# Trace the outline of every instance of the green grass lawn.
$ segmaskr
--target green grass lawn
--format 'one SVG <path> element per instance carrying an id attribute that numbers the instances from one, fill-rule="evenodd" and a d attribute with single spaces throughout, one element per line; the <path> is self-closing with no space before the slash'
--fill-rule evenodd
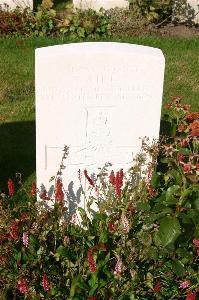
<path id="1" fill-rule="evenodd" d="M 0 139 L 0 188 L 5 185 L 8 177 L 14 177 L 16 172 L 22 173 L 25 181 L 28 182 L 34 177 L 35 171 L 35 105 L 34 101 L 35 97 L 34 92 L 34 52 L 35 48 L 64 43 L 68 42 L 62 39 L 42 38 L 30 38 L 22 40 L 18 38 L 13 38 L 9 39 L 0 39 L 0 122 L 1 126 Z M 113 39 L 117 41 L 140 44 L 155 47 L 162 49 L 166 59 L 165 81 L 164 86 L 163 109 L 165 103 L 168 102 L 171 96 L 181 96 L 184 102 L 192 104 L 192 110 L 199 110 L 199 39 L 157 38 L 159 37 L 139 37 L 119 40 Z"/>

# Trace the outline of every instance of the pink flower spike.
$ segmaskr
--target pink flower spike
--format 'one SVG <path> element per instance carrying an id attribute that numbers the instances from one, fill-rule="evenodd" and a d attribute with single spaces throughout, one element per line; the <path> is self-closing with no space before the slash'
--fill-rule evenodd
<path id="1" fill-rule="evenodd" d="M 114 275 L 120 275 L 122 272 L 122 261 L 119 256 L 117 259 L 117 261 L 115 266 Z"/>
<path id="2" fill-rule="evenodd" d="M 29 242 L 29 237 L 27 232 L 25 232 L 24 231 L 23 236 L 22 238 L 23 244 L 27 249 Z"/>
<path id="3" fill-rule="evenodd" d="M 92 249 L 89 249 L 87 253 L 87 257 L 89 265 L 89 269 L 91 273 L 95 273 L 96 271 L 96 264 L 93 256 L 93 252 Z"/>
<path id="4" fill-rule="evenodd" d="M 86 169 L 85 168 L 84 173 L 85 177 L 91 186 L 94 187 L 94 183 L 92 179 L 90 178 Z"/>
<path id="5" fill-rule="evenodd" d="M 18 239 L 19 234 L 18 230 L 18 226 L 19 222 L 17 220 L 13 220 L 10 227 L 10 237 L 14 239 Z"/>
<path id="6" fill-rule="evenodd" d="M 193 243 L 198 249 L 199 247 L 199 239 L 193 239 Z"/>
<path id="7" fill-rule="evenodd" d="M 22 278 L 18 280 L 17 283 L 17 289 L 23 294 L 27 294 L 28 290 L 28 287 L 26 278 Z"/>
<path id="8" fill-rule="evenodd" d="M 8 187 L 9 195 L 11 198 L 14 194 L 14 184 L 12 180 L 10 178 L 8 181 Z"/>
<path id="9" fill-rule="evenodd" d="M 46 274 L 44 273 L 42 277 L 42 284 L 43 288 L 47 293 L 50 289 L 48 278 Z"/>
<path id="10" fill-rule="evenodd" d="M 124 230 L 127 234 L 129 231 L 129 223 L 127 217 L 124 215 L 122 215 L 121 220 L 123 227 Z"/>
<path id="11" fill-rule="evenodd" d="M 115 175 L 113 170 L 112 170 L 109 176 L 109 182 L 113 185 L 115 185 Z"/>
<path id="12" fill-rule="evenodd" d="M 31 196 L 34 197 L 37 195 L 37 190 L 36 183 L 34 182 L 32 183 L 31 192 Z"/>
<path id="13" fill-rule="evenodd" d="M 184 281 L 180 284 L 179 288 L 180 287 L 181 289 L 185 289 L 189 287 L 190 285 L 190 281 L 188 280 Z"/>
<path id="14" fill-rule="evenodd" d="M 60 178 L 59 177 L 56 181 L 55 190 L 55 201 L 58 202 L 62 202 L 64 201 L 64 197 L 63 186 L 62 182 Z"/>

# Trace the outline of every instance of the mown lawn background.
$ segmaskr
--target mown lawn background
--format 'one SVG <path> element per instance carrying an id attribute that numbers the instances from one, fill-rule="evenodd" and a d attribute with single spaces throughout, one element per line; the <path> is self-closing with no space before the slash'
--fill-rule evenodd
<path id="1" fill-rule="evenodd" d="M 16 173 L 21 173 L 23 181 L 28 185 L 35 177 L 35 121 L 34 66 L 34 54 L 35 48 L 71 42 L 60 38 L 29 38 L 23 39 L 15 38 L 0 39 L 0 189 L 4 188 L 9 177 L 14 178 Z M 127 38 L 119 39 L 109 39 L 109 41 L 133 43 L 143 45 L 160 48 L 164 53 L 166 61 L 163 103 L 162 108 L 162 114 L 163 116 L 165 104 L 169 101 L 171 96 L 181 96 L 184 103 L 188 103 L 192 105 L 192 111 L 199 110 L 199 38 L 184 39 L 163 37 L 144 36 L 144 37 Z"/>

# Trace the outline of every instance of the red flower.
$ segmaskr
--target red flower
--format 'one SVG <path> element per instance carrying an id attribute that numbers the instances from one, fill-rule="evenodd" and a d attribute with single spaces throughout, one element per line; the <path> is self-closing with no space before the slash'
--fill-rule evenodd
<path id="1" fill-rule="evenodd" d="M 21 213 L 20 220 L 22 222 L 27 220 L 28 218 L 29 220 L 28 214 L 26 212 L 22 212 L 24 213 Z"/>
<path id="2" fill-rule="evenodd" d="M 199 248 L 199 239 L 193 239 L 193 244 L 197 247 Z"/>
<path id="3" fill-rule="evenodd" d="M 184 155 L 179 153 L 177 157 L 180 162 L 183 162 L 185 160 L 185 156 Z"/>
<path id="4" fill-rule="evenodd" d="M 180 132 L 184 132 L 186 128 L 186 125 L 184 124 L 180 124 L 178 127 L 178 131 Z"/>
<path id="5" fill-rule="evenodd" d="M 187 147 L 188 145 L 188 140 L 186 139 L 182 139 L 180 142 L 180 146 L 183 147 Z"/>
<path id="6" fill-rule="evenodd" d="M 156 191 L 155 190 L 151 185 L 147 185 L 147 190 L 149 194 L 151 197 L 155 197 L 156 195 Z"/>
<path id="7" fill-rule="evenodd" d="M 121 194 L 122 190 L 121 190 L 123 183 L 123 178 L 124 176 L 123 169 L 122 169 L 116 173 L 115 183 L 115 187 L 116 195 L 119 197 L 121 197 Z"/>
<path id="8" fill-rule="evenodd" d="M 190 130 L 195 131 L 195 130 L 198 131 L 199 129 L 199 120 L 196 120 L 194 121 L 188 126 Z"/>
<path id="9" fill-rule="evenodd" d="M 31 190 L 31 194 L 34 198 L 36 196 L 37 192 L 36 184 L 34 181 L 32 184 Z"/>
<path id="10" fill-rule="evenodd" d="M 183 169 L 185 173 L 187 173 L 191 171 L 191 165 L 189 164 L 184 164 Z"/>
<path id="11" fill-rule="evenodd" d="M 113 186 L 114 184 L 116 196 L 120 198 L 121 196 L 123 182 L 124 172 L 123 174 L 123 169 L 119 169 L 121 170 L 116 173 L 116 177 L 113 170 L 111 172 L 109 176 L 109 181 Z"/>
<path id="12" fill-rule="evenodd" d="M 96 265 L 95 261 L 93 257 L 93 253 L 92 249 L 89 249 L 87 253 L 87 257 L 89 265 L 89 268 L 90 272 L 94 273 L 95 271 L 96 273 Z"/>
<path id="13" fill-rule="evenodd" d="M 50 289 L 50 287 L 47 275 L 44 273 L 42 277 L 42 284 L 43 288 L 47 293 Z"/>
<path id="14" fill-rule="evenodd" d="M 117 229 L 117 225 L 113 224 L 111 221 L 108 223 L 108 228 L 110 233 L 114 233 Z"/>
<path id="15" fill-rule="evenodd" d="M 63 186 L 62 182 L 60 178 L 58 178 L 56 182 L 55 193 L 55 200 L 58 202 L 62 202 L 64 201 L 64 197 Z"/>
<path id="16" fill-rule="evenodd" d="M 153 290 L 155 293 L 160 292 L 161 288 L 161 284 L 159 280 L 154 287 Z"/>
<path id="17" fill-rule="evenodd" d="M 188 104 L 184 104 L 186 105 L 183 105 L 183 109 L 185 110 L 189 110 L 191 107 L 192 106 Z"/>
<path id="18" fill-rule="evenodd" d="M 135 211 L 135 209 L 132 203 L 130 202 L 129 202 L 127 210 L 131 212 L 132 213 L 136 212 Z"/>
<path id="19" fill-rule="evenodd" d="M 90 296 L 89 295 L 88 300 L 97 300 L 97 297 L 95 296 Z"/>
<path id="20" fill-rule="evenodd" d="M 12 180 L 10 178 L 8 181 L 8 187 L 9 195 L 12 197 L 14 194 L 14 184 Z"/>
<path id="21" fill-rule="evenodd" d="M 192 121 L 198 119 L 199 119 L 199 112 L 190 112 L 192 113 L 188 113 L 186 117 L 188 119 L 186 120 Z"/>
<path id="22" fill-rule="evenodd" d="M 113 185 L 115 185 L 115 175 L 113 170 L 112 170 L 109 177 L 109 182 Z"/>
<path id="23" fill-rule="evenodd" d="M 189 137 L 199 137 L 199 128 L 198 130 L 194 130 L 189 133 Z"/>
<path id="24" fill-rule="evenodd" d="M 169 103 L 165 105 L 165 108 L 168 109 L 172 108 L 172 104 L 170 103 Z"/>
<path id="25" fill-rule="evenodd" d="M 94 182 L 93 181 L 89 176 L 86 169 L 84 170 L 84 174 L 89 183 L 93 188 L 94 186 Z"/>
<path id="26" fill-rule="evenodd" d="M 47 191 L 44 189 L 40 194 L 40 196 L 39 194 L 40 199 L 45 200 L 49 200 L 49 197 L 47 195 Z"/>
<path id="27" fill-rule="evenodd" d="M 22 278 L 18 280 L 17 283 L 17 289 L 23 294 L 27 294 L 28 290 L 27 280 L 24 278 Z"/>
<path id="28" fill-rule="evenodd" d="M 196 170 L 199 170 L 199 163 L 196 163 L 195 167 L 196 165 Z"/>
<path id="29" fill-rule="evenodd" d="M 188 292 L 188 293 L 185 300 L 196 300 L 196 293 L 193 292 L 192 291 Z"/>
<path id="30" fill-rule="evenodd" d="M 12 221 L 10 229 L 10 237 L 14 239 L 17 239 L 19 237 L 18 226 L 19 221 L 13 220 L 15 221 Z"/>

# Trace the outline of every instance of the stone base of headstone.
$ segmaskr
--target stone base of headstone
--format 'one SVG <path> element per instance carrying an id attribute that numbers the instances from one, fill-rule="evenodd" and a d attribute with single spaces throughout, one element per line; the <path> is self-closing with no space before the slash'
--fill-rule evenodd
<path id="1" fill-rule="evenodd" d="M 172 18 L 174 22 L 181 23 L 195 24 L 199 24 L 199 0 L 176 0 L 174 1 L 173 12 L 173 16 Z"/>
<path id="2" fill-rule="evenodd" d="M 129 2 L 126 0 L 73 0 L 73 1 L 74 8 L 83 9 L 81 10 L 92 9 L 98 11 L 102 8 L 106 10 L 117 7 L 120 8 L 128 9 L 129 7 Z"/>
<path id="3" fill-rule="evenodd" d="M 32 11 L 33 7 L 33 0 L 0 0 L 0 5 L 1 9 L 10 10 L 16 9 L 18 7 L 21 9 L 25 9 L 27 7 L 31 9 Z"/>

